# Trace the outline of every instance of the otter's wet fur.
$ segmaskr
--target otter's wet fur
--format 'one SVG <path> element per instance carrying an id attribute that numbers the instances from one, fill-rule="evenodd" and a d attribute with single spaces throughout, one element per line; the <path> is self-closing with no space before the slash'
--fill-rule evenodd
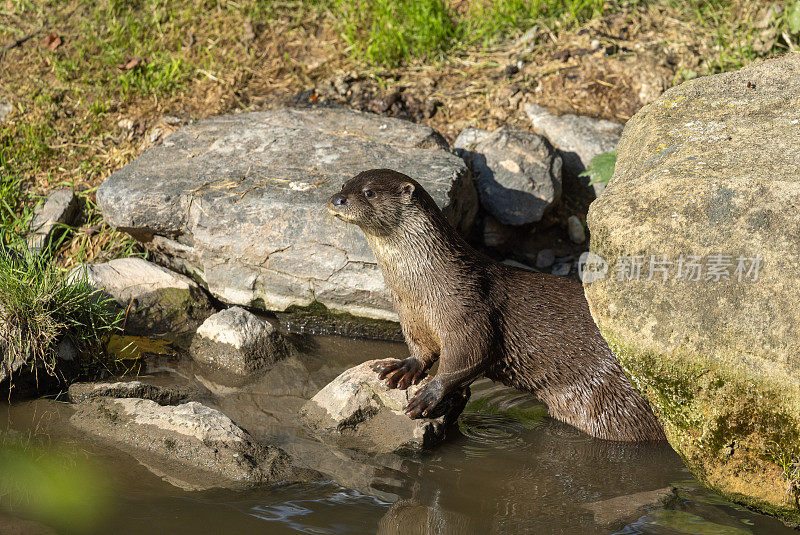
<path id="1" fill-rule="evenodd" d="M 437 403 L 451 390 L 464 387 L 482 375 L 516 388 L 530 392 L 547 405 L 552 416 L 598 438 L 625 441 L 664 440 L 664 435 L 648 404 L 632 386 L 591 317 L 581 284 L 573 280 L 522 270 L 498 263 L 475 250 L 453 229 L 428 193 L 415 180 L 390 169 L 364 171 L 345 183 L 340 193 L 330 198 L 328 208 L 336 217 L 361 227 L 377 259 L 396 308 L 411 356 L 405 360 L 385 360 L 375 369 L 390 387 L 404 388 L 419 381 L 438 358 L 439 366 L 436 376 L 411 400 L 405 412 L 414 419 L 431 415 Z"/>

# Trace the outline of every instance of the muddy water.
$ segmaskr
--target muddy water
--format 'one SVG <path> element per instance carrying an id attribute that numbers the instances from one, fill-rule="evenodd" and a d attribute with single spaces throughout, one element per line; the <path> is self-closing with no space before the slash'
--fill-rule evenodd
<path id="1" fill-rule="evenodd" d="M 307 465 L 330 475 L 331 482 L 266 488 L 243 492 L 225 491 L 187 492 L 165 483 L 135 459 L 77 433 L 66 422 L 72 410 L 68 405 L 46 400 L 16 404 L 0 415 L 0 423 L 74 444 L 104 464 L 119 499 L 97 533 L 139 534 L 204 533 L 309 533 L 313 534 L 402 533 L 481 534 L 485 533 L 660 534 L 698 533 L 720 535 L 797 533 L 774 520 L 739 508 L 700 488 L 668 445 L 617 444 L 592 439 L 569 427 L 544 417 L 544 407 L 528 395 L 482 380 L 474 383 L 472 399 L 450 439 L 430 454 L 418 456 L 366 456 L 322 444 L 306 434 L 295 415 L 304 402 L 343 370 L 371 358 L 401 357 L 407 352 L 402 344 L 323 336 L 302 338 L 303 352 L 280 363 L 268 373 L 243 385 L 209 372 L 184 359 L 150 359 L 141 378 L 164 384 L 191 384 L 204 389 L 204 402 L 222 410 L 257 438 L 280 445 Z M 616 526 L 598 525 L 587 504 L 675 485 L 680 497 L 669 505 L 639 514 Z"/>

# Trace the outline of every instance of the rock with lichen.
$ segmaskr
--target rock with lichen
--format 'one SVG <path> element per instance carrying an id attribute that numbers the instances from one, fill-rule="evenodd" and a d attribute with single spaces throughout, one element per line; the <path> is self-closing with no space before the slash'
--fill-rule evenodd
<path id="1" fill-rule="evenodd" d="M 800 517 L 784 466 L 800 460 L 800 362 L 797 346 L 800 335 L 800 308 L 795 304 L 800 286 L 800 223 L 794 207 L 800 205 L 800 114 L 800 54 L 793 54 L 753 64 L 739 71 L 691 80 L 671 89 L 635 115 L 626 126 L 619 146 L 615 173 L 605 193 L 591 205 L 587 220 L 591 235 L 591 251 L 606 259 L 609 275 L 584 286 L 594 320 L 632 380 L 651 403 L 671 443 L 699 479 L 731 499 L 798 522 Z"/>

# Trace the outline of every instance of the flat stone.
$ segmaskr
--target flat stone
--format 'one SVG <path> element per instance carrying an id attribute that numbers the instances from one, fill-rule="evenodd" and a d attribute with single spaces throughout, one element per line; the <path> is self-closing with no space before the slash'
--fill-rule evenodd
<path id="1" fill-rule="evenodd" d="M 197 395 L 197 391 L 182 387 L 166 387 L 149 384 L 141 381 L 130 381 L 124 382 L 74 383 L 70 385 L 68 391 L 70 399 L 73 403 L 79 403 L 103 397 L 118 398 L 138 398 L 151 400 L 161 405 L 174 405 L 184 402 Z"/>
<path id="2" fill-rule="evenodd" d="M 295 468 L 288 454 L 279 448 L 259 443 L 222 413 L 196 402 L 191 402 L 174 406 L 162 406 L 151 400 L 132 398 L 99 398 L 79 404 L 70 421 L 75 427 L 104 440 L 112 442 L 119 448 L 132 454 L 152 471 L 170 483 L 188 490 L 200 490 L 217 487 L 241 488 L 270 483 L 291 482 L 312 479 L 316 474 L 308 470 Z"/>
<path id="3" fill-rule="evenodd" d="M 800 512 L 786 501 L 787 484 L 775 452 L 794 458 L 800 451 L 800 308 L 796 305 L 800 279 L 800 223 L 796 208 L 800 203 L 800 113 L 800 54 L 790 53 L 775 59 L 754 63 L 739 71 L 694 79 L 666 91 L 657 101 L 643 108 L 627 123 L 619 147 L 614 181 L 588 210 L 591 251 L 607 261 L 608 275 L 583 285 L 593 318 L 633 382 L 649 400 L 671 444 L 698 478 L 730 499 L 782 515 L 785 520 L 800 522 Z M 646 259 L 639 275 L 630 267 L 634 254 Z M 648 280 L 652 257 L 656 270 Z"/>
<path id="4" fill-rule="evenodd" d="M 203 290 L 191 279 L 140 258 L 131 257 L 113 260 L 107 263 L 87 265 L 85 269 L 87 281 L 114 299 L 119 306 L 127 310 L 125 329 L 127 334 L 156 335 L 171 337 L 193 332 L 203 320 L 213 313 L 213 308 Z M 71 276 L 75 278 L 82 276 L 82 268 L 77 268 Z"/>
<path id="5" fill-rule="evenodd" d="M 194 360 L 237 375 L 248 375 L 256 371 L 265 369 L 288 355 L 288 345 L 281 334 L 268 322 L 239 307 L 232 307 L 215 314 L 206 319 L 198 329 L 191 343 L 190 354 Z"/>
<path id="6" fill-rule="evenodd" d="M 28 237 L 28 247 L 35 251 L 40 251 L 49 243 L 58 227 L 71 224 L 79 212 L 78 200 L 74 193 L 71 189 L 60 189 L 49 194 L 44 203 L 35 209 L 33 219 L 30 226 L 30 233 Z"/>
<path id="7" fill-rule="evenodd" d="M 576 177 L 585 170 L 595 155 L 615 150 L 624 126 L 608 120 L 600 120 L 588 117 L 569 114 L 559 116 L 551 114 L 544 108 L 529 102 L 525 107 L 525 111 L 531 120 L 535 131 L 547 137 L 558 149 L 563 160 L 564 172 L 572 177 Z M 596 195 L 600 195 L 606 187 L 602 184 L 597 183 L 592 185 Z M 588 184 L 588 177 L 583 181 Z"/>
<path id="8" fill-rule="evenodd" d="M 373 452 L 387 452 L 428 449 L 444 439 L 448 427 L 457 420 L 469 397 L 469 390 L 451 395 L 437 410 L 443 415 L 432 419 L 410 419 L 403 411 L 414 393 L 426 383 L 428 379 L 405 390 L 387 388 L 370 367 L 377 361 L 369 361 L 345 371 L 316 394 L 301 410 L 302 417 L 311 430 L 318 435 L 344 439 L 348 447 Z"/>
<path id="9" fill-rule="evenodd" d="M 227 303 L 280 311 L 292 305 L 307 306 L 317 301 L 332 309 L 363 316 L 397 320 L 376 261 L 361 233 L 329 215 L 324 204 L 350 177 L 370 168 L 393 168 L 418 180 L 441 207 L 452 224 L 463 232 L 469 231 L 477 210 L 477 199 L 469 171 L 462 160 L 450 152 L 442 137 L 431 128 L 396 119 L 344 109 L 326 108 L 297 109 L 283 108 L 270 111 L 222 116 L 185 126 L 104 181 L 97 194 L 98 204 L 109 224 L 140 239 L 162 262 L 203 282 L 214 296 Z"/>
<path id="10" fill-rule="evenodd" d="M 485 209 L 502 223 L 509 225 L 523 225 L 539 221 L 548 210 L 560 197 L 562 189 L 561 176 L 561 159 L 545 137 L 522 130 L 506 127 L 502 127 L 492 132 L 468 129 L 459 135 L 454 146 L 477 175 L 477 187 L 481 203 Z"/>

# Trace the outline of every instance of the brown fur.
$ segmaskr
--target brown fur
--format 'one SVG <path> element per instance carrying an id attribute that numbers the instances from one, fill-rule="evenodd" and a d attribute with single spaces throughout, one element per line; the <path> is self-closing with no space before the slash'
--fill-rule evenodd
<path id="1" fill-rule="evenodd" d="M 552 416 L 601 439 L 634 441 L 663 440 L 663 433 L 647 403 L 632 386 L 593 321 L 581 286 L 577 281 L 513 268 L 489 259 L 468 245 L 450 226 L 431 197 L 417 182 L 398 172 L 387 170 L 370 170 L 353 177 L 327 204 L 331 213 L 362 228 L 382 270 L 386 285 L 391 293 L 411 355 L 408 359 L 385 361 L 375 369 L 390 386 L 404 388 L 419 381 L 438 358 L 438 374 L 411 401 L 406 411 L 412 418 L 431 415 L 437 403 L 451 390 L 466 386 L 481 375 L 534 394 L 547 405 Z"/>

